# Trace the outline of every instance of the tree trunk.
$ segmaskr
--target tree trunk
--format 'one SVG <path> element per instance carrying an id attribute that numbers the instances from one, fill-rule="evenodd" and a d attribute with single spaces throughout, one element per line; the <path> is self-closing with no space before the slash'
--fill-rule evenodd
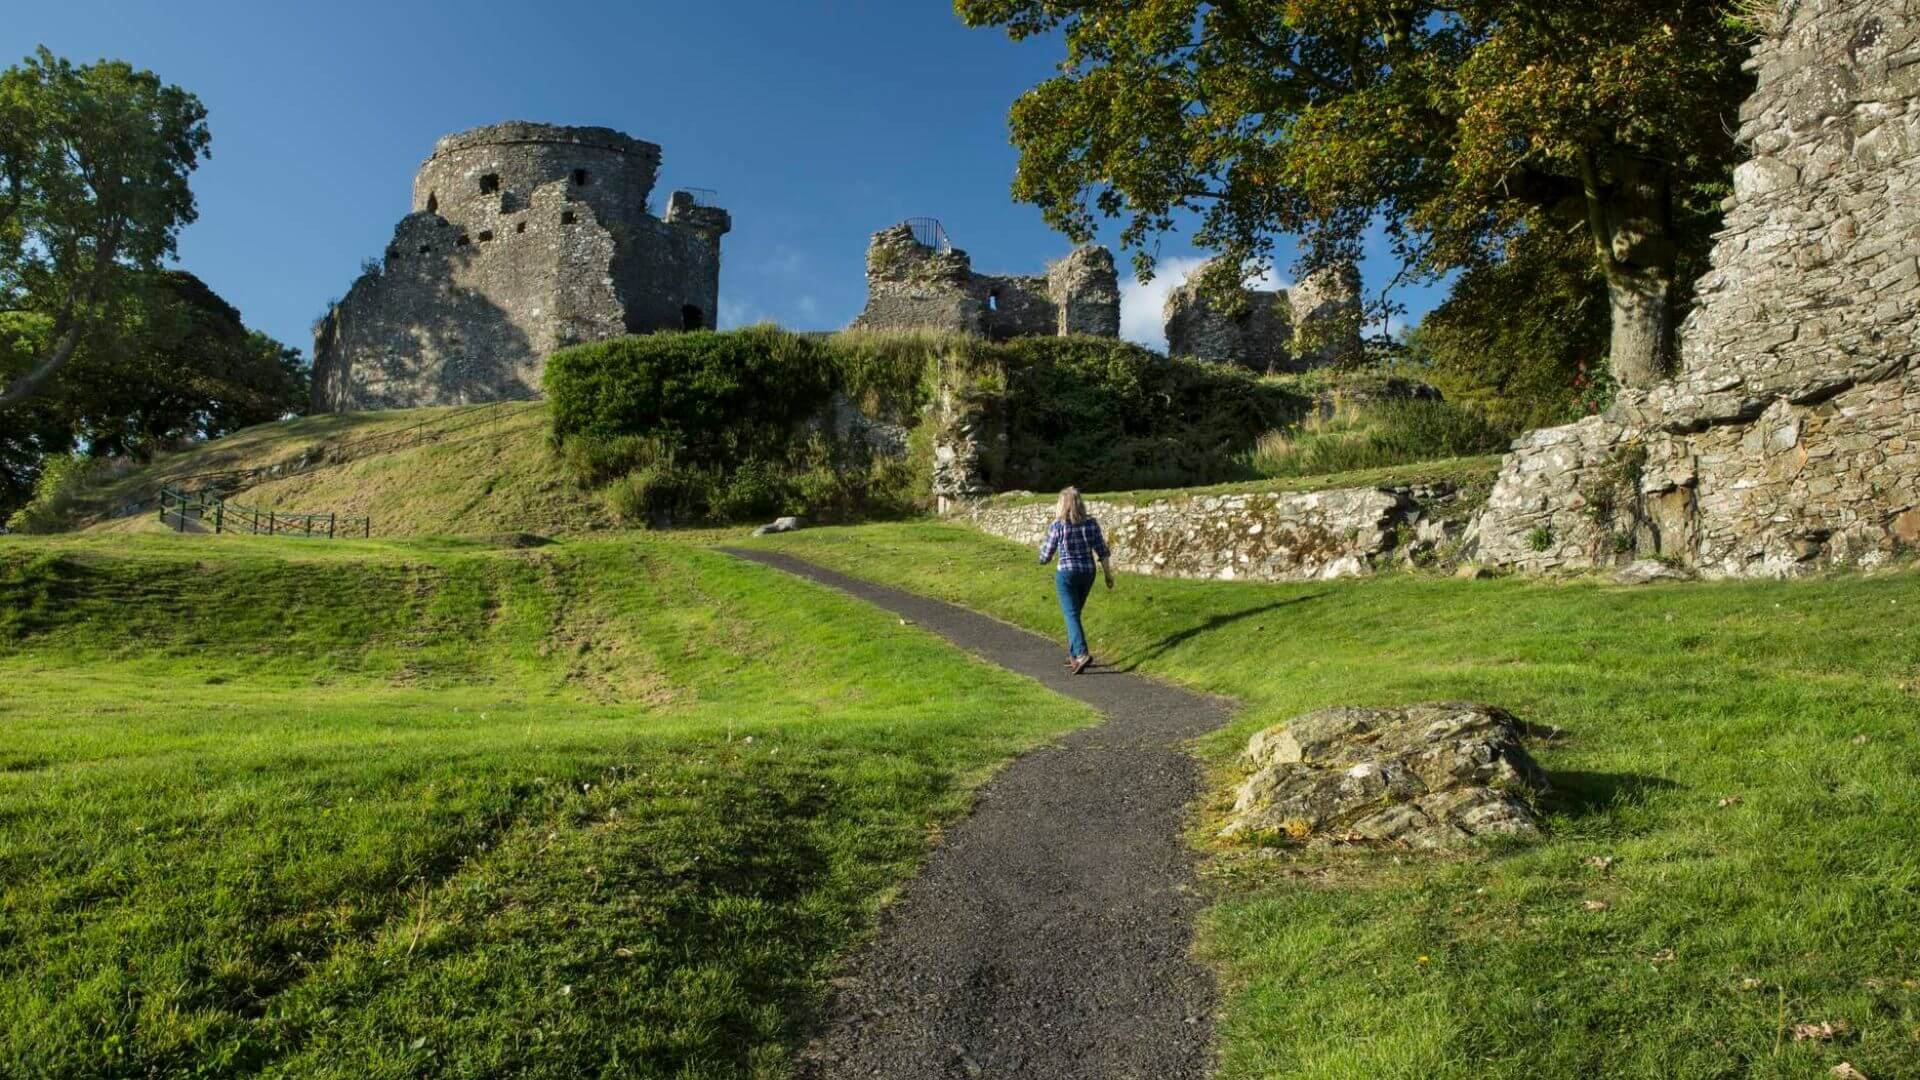
<path id="1" fill-rule="evenodd" d="M 1673 369 L 1675 328 L 1672 295 L 1678 248 L 1671 227 L 1671 171 L 1661 162 L 1621 153 L 1609 156 L 1607 174 L 1603 177 L 1591 153 L 1582 156 L 1583 178 L 1591 235 L 1609 290 L 1611 313 L 1610 369 L 1621 386 L 1647 387 L 1669 376 Z"/>
<path id="2" fill-rule="evenodd" d="M 1614 376 L 1621 386 L 1648 387 L 1671 374 L 1674 332 L 1671 296 L 1671 275 L 1650 271 L 1635 273 L 1622 269 L 1607 274 L 1611 314 L 1610 365 Z"/>

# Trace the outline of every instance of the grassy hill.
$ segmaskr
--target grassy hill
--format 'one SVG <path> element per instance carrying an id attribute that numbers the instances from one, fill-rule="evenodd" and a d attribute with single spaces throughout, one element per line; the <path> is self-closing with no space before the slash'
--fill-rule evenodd
<path id="1" fill-rule="evenodd" d="M 547 536 L 569 535 L 612 526 L 600 500 L 569 481 L 548 441 L 548 409 L 544 402 L 511 402 L 492 405 L 319 415 L 258 426 L 101 479 L 84 493 L 75 509 L 75 521 L 95 530 L 140 531 L 159 528 L 150 502 L 162 486 L 197 488 L 218 484 L 235 488 L 234 501 L 266 509 L 372 516 L 375 537 L 475 536 L 522 531 Z"/>
<path id="2" fill-rule="evenodd" d="M 808 1011 L 839 956 L 987 769 L 1091 716 L 837 593 L 707 551 L 631 536 L 518 550 L 469 541 L 297 543 L 266 538 L 153 536 L 0 537 L 0 1076 L 432 1075 L 782 1077 Z"/>

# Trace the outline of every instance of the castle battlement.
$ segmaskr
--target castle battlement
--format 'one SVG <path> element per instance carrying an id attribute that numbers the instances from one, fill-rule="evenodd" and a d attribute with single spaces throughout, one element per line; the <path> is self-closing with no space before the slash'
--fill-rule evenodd
<path id="1" fill-rule="evenodd" d="M 730 214 L 680 190 L 671 194 L 665 216 L 655 216 L 648 204 L 660 164 L 660 147 L 606 128 L 507 122 L 442 137 L 414 176 L 411 213 L 399 223 L 379 265 L 368 269 L 315 329 L 314 408 L 322 412 L 468 403 L 539 396 L 545 356 L 567 345 L 626 334 L 713 328 L 717 313 L 720 238 L 731 228 Z"/>

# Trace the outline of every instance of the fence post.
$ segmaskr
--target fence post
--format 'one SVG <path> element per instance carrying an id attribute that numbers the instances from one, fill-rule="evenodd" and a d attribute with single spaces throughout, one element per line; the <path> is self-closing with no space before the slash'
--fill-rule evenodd
<path id="1" fill-rule="evenodd" d="M 223 533 L 224 519 L 224 500 L 215 501 L 214 507 L 215 511 L 215 531 L 217 535 Z"/>
<path id="2" fill-rule="evenodd" d="M 369 515 L 363 519 L 363 538 L 370 538 L 370 533 L 371 517 Z"/>
<path id="3" fill-rule="evenodd" d="M 276 531 L 275 511 L 270 510 L 268 516 L 268 535 L 275 535 Z"/>
<path id="4" fill-rule="evenodd" d="M 330 511 L 328 516 L 329 520 L 327 535 L 329 539 L 333 539 L 335 536 L 336 512 Z"/>

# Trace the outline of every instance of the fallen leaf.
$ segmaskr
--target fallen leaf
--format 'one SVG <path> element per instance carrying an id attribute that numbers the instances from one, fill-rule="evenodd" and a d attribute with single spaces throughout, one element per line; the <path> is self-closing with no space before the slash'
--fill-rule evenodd
<path id="1" fill-rule="evenodd" d="M 1851 740 L 1853 745 L 1858 746 L 1864 746 L 1871 742 L 1871 737 L 1865 733 L 1859 733 Z"/>
<path id="2" fill-rule="evenodd" d="M 1839 1080 L 1868 1080 L 1867 1076 L 1849 1063 L 1844 1061 L 1830 1069 L 1831 1075 Z"/>
<path id="3" fill-rule="evenodd" d="M 1796 1042 L 1807 1041 L 1827 1042 L 1847 1034 L 1851 1031 L 1850 1024 L 1844 1020 L 1793 1024 L 1790 1030 Z"/>
<path id="4" fill-rule="evenodd" d="M 1743 798 L 1737 794 L 1721 797 L 1717 805 L 1722 808 L 1726 808 L 1740 804 Z"/>
<path id="5" fill-rule="evenodd" d="M 624 959 L 633 957 L 633 952 L 630 948 L 622 947 L 614 949 L 614 956 Z"/>
<path id="6" fill-rule="evenodd" d="M 1610 903 L 1604 900 L 1592 899 L 1582 900 L 1582 906 L 1585 910 L 1598 912 L 1610 909 Z"/>
<path id="7" fill-rule="evenodd" d="M 1585 861 L 1586 865 L 1604 872 L 1609 870 L 1614 861 L 1614 857 L 1610 856 L 1589 856 Z"/>
<path id="8" fill-rule="evenodd" d="M 1747 977 L 1740 980 L 1740 989 L 1747 991 L 1755 991 L 1763 988 L 1765 984 L 1762 979 Z"/>
<path id="9" fill-rule="evenodd" d="M 1671 948 L 1663 948 L 1650 957 L 1651 963 L 1655 965 L 1672 962 L 1675 958 L 1675 951 Z"/>

